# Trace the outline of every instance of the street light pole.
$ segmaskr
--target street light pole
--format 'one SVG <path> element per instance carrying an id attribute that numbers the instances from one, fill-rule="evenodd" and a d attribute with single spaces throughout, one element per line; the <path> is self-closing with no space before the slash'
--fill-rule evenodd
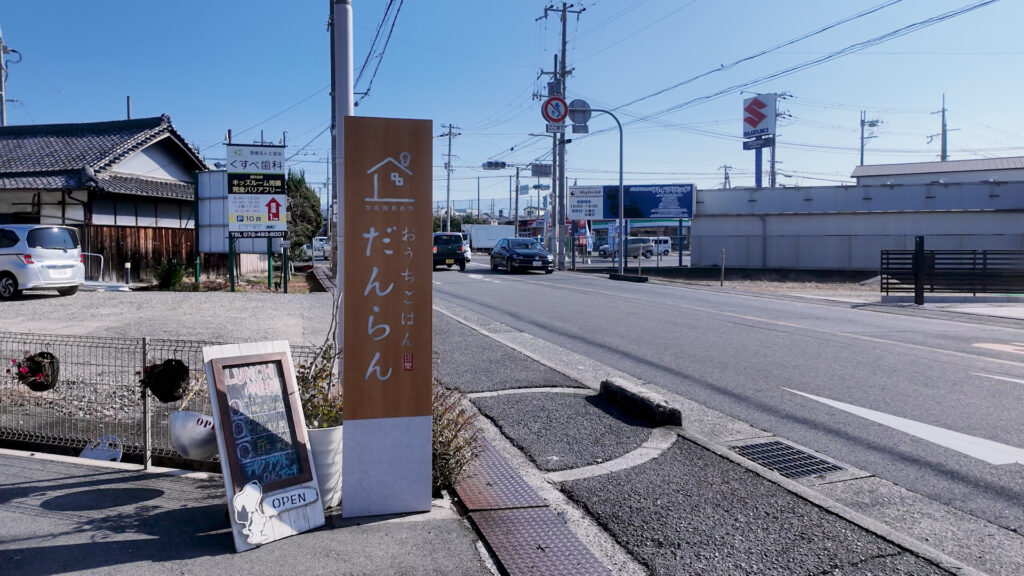
<path id="1" fill-rule="evenodd" d="M 602 109 L 588 108 L 592 112 L 599 112 L 604 113 L 612 117 L 618 127 L 619 135 L 619 182 L 618 205 L 618 216 L 617 225 L 619 237 L 619 251 L 618 274 L 624 274 L 624 261 L 627 256 L 626 251 L 626 238 L 624 232 L 624 197 L 623 174 L 623 131 L 622 126 L 619 120 L 611 111 Z M 574 112 L 575 108 L 570 108 L 570 112 Z"/>

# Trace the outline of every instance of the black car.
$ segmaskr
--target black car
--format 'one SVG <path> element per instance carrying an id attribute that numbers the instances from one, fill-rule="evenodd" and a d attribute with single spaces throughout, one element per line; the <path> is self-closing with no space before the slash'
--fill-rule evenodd
<path id="1" fill-rule="evenodd" d="M 519 270 L 542 270 L 550 275 L 554 270 L 554 257 L 544 247 L 540 242 L 529 238 L 503 238 L 496 243 L 490 254 L 490 266 L 492 270 L 503 269 L 510 273 Z"/>
<path id="2" fill-rule="evenodd" d="M 457 264 L 461 272 L 465 270 L 467 261 L 466 252 L 469 248 L 465 246 L 463 236 L 458 233 L 451 233 L 439 232 L 433 234 L 433 267 L 444 266 L 451 267 Z"/>

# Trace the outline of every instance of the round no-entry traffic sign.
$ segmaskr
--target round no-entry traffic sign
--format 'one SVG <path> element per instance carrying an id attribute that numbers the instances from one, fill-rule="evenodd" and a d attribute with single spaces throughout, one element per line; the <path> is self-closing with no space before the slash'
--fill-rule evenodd
<path id="1" fill-rule="evenodd" d="M 562 98 L 557 96 L 553 96 L 546 99 L 542 106 L 542 115 L 549 123 L 560 123 L 564 121 L 568 113 L 568 107 L 566 101 Z"/>

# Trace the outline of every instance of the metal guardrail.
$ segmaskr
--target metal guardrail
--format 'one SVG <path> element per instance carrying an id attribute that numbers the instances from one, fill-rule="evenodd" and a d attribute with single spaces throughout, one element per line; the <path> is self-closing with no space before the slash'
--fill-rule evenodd
<path id="1" fill-rule="evenodd" d="M 0 332 L 0 438 L 57 447 L 84 448 L 91 439 L 107 435 L 114 435 L 123 443 L 123 455 L 137 455 L 147 467 L 153 456 L 180 457 L 170 438 L 168 422 L 171 413 L 180 410 L 189 410 L 207 414 L 212 414 L 202 356 L 202 347 L 220 343 L 199 341 L 140 338 L 117 338 Z M 172 358 L 182 360 L 189 368 L 189 383 L 195 394 L 180 401 L 162 404 L 149 394 L 142 395 L 139 383 L 143 367 Z M 59 374 L 56 386 L 44 392 L 34 392 L 18 380 L 16 362 L 28 355 L 43 351 L 51 353 L 59 359 Z M 291 354 L 296 365 L 311 363 L 319 348 L 313 346 L 291 346 Z"/>
<path id="2" fill-rule="evenodd" d="M 1024 293 L 1024 250 L 882 250 L 880 268 L 881 290 L 885 294 L 914 292 L 917 282 L 923 291 L 937 293 L 1003 294 L 1010 293 Z"/>

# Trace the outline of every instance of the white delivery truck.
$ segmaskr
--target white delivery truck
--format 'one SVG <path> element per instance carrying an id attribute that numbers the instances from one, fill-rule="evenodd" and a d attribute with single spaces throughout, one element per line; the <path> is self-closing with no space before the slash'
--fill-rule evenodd
<path id="1" fill-rule="evenodd" d="M 514 225 L 493 225 L 467 224 L 462 227 L 464 232 L 468 232 L 470 236 L 469 241 L 471 250 L 489 253 L 499 239 L 503 238 L 515 236 L 515 229 Z"/>

